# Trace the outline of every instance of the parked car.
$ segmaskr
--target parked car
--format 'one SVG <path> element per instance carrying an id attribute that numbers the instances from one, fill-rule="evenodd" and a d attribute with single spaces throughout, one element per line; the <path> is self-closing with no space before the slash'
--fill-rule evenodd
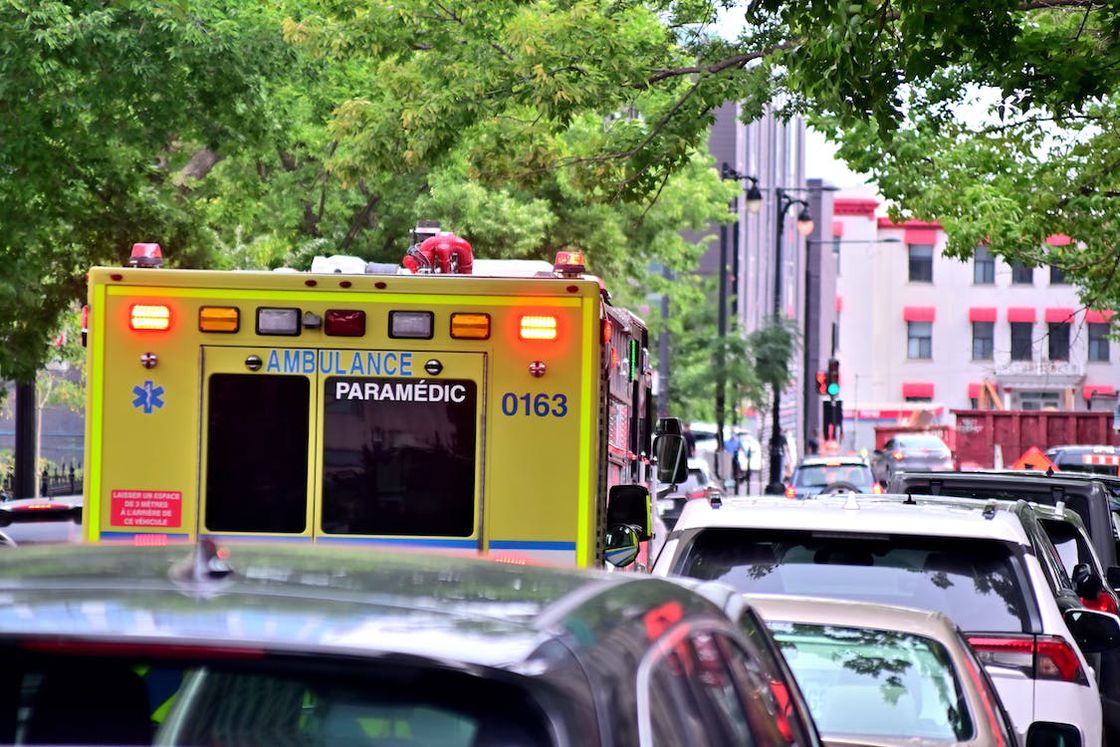
<path id="1" fill-rule="evenodd" d="M 963 634 L 949 618 L 940 613 L 893 606 L 828 599 L 751 594 L 748 602 L 765 620 L 792 669 L 823 739 L 829 744 L 870 741 L 877 745 L 907 746 L 917 743 L 960 743 L 1015 746 L 1018 738 L 991 682 Z"/>
<path id="2" fill-rule="evenodd" d="M 951 451 L 942 439 L 931 433 L 902 433 L 890 438 L 881 449 L 876 449 L 872 454 L 871 467 L 876 479 L 885 484 L 889 482 L 895 474 L 903 471 L 924 470 L 951 470 L 955 468 Z"/>
<path id="3" fill-rule="evenodd" d="M 75 543 L 81 541 L 81 526 L 83 505 L 82 496 L 65 496 L 67 497 L 18 499 L 0 502 L 0 527 L 12 543 L 21 546 L 48 543 Z"/>
<path id="4" fill-rule="evenodd" d="M 1050 461 L 1054 463 L 1059 470 L 1103 475 L 1117 477 L 1120 470 L 1120 448 L 1109 445 L 1059 445 L 1046 450 L 1045 454 Z"/>
<path id="5" fill-rule="evenodd" d="M 1056 551 L 1024 502 L 1015 512 L 975 501 L 952 501 L 906 496 L 848 495 L 797 502 L 781 498 L 727 499 L 714 506 L 704 501 L 689 502 L 653 569 L 656 575 L 674 574 L 724 582 L 744 593 L 813 596 L 898 605 L 943 612 L 965 631 L 984 662 L 1021 739 L 1031 730 L 1074 728 L 1082 745 L 1101 743 L 1102 707 L 1098 688 L 1084 654 L 1120 647 L 1120 621 L 1114 616 L 1079 606 Z"/>
<path id="6" fill-rule="evenodd" d="M 668 530 L 672 530 L 686 502 L 693 499 L 706 499 L 719 492 L 719 488 L 711 480 L 707 463 L 703 459 L 692 458 L 688 460 L 688 477 L 684 482 L 674 486 L 670 484 L 661 484 L 657 491 L 657 511 Z"/>
<path id="7" fill-rule="evenodd" d="M 862 493 L 882 493 L 881 487 L 874 478 L 867 462 L 860 457 L 844 456 L 828 456 L 826 457 L 806 457 L 796 467 L 785 492 L 786 498 L 810 498 L 823 493 L 847 492 Z"/>
<path id="8" fill-rule="evenodd" d="M 736 593 L 693 582 L 679 583 L 644 576 L 552 569 L 366 548 L 223 546 L 204 541 L 193 547 L 78 546 L 33 548 L 0 555 L 0 693 L 0 744 L 154 744 L 448 745 L 457 746 L 652 744 L 687 745 L 819 745 L 803 698 L 764 626 Z"/>
<path id="9" fill-rule="evenodd" d="M 954 473 L 908 473 L 898 475 L 887 489 L 892 491 L 966 497 L 981 500 L 1026 500 L 1039 507 L 1036 511 L 1053 544 L 1057 549 L 1079 599 L 1076 603 L 1092 609 L 1116 613 L 1117 597 L 1115 591 L 1120 582 L 1112 495 L 1105 482 L 1111 479 L 1092 474 L 1058 472 L 1049 474 L 1033 471 L 985 471 Z M 1104 726 L 1106 741 L 1120 743 L 1120 651 L 1109 650 L 1092 659 L 1102 698 Z M 1063 515 L 1069 512 L 1076 514 L 1080 526 L 1087 534 L 1093 549 L 1077 546 L 1086 540 L 1078 535 L 1078 527 Z M 1069 565 L 1075 553 L 1078 558 L 1074 568 Z M 1043 506 L 1052 507 L 1048 513 Z"/>

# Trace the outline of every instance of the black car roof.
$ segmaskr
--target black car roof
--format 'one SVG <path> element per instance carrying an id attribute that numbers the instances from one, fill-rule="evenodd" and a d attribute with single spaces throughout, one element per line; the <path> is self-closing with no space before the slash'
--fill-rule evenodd
<path id="1" fill-rule="evenodd" d="M 934 482 L 952 482 L 957 484 L 971 482 L 979 483 L 996 482 L 1024 483 L 1032 485 L 1047 485 L 1068 490 L 1070 482 L 1079 482 L 1076 478 L 1081 477 L 1080 482 L 1089 483 L 1096 480 L 1097 476 L 1085 473 L 1063 475 L 1059 477 L 1056 473 L 1052 475 L 1035 471 L 1000 471 L 996 470 L 982 471 L 953 472 L 949 471 L 903 471 L 896 474 L 897 481 L 929 483 Z"/>
<path id="2" fill-rule="evenodd" d="M 547 640 L 565 635 L 571 648 L 603 638 L 611 628 L 673 602 L 680 613 L 719 611 L 712 603 L 674 583 L 642 575 L 551 569 L 450 556 L 356 548 L 230 545 L 227 559 L 233 574 L 179 575 L 191 563 L 192 545 L 149 548 L 102 546 L 37 547 L 6 553 L 0 559 L 0 636 L 61 636 L 255 645 L 272 649 L 364 655 L 404 654 L 486 666 L 513 666 L 528 659 Z"/>

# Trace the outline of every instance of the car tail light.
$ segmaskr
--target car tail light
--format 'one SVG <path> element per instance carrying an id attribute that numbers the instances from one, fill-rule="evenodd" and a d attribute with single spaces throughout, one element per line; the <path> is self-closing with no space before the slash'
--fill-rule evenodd
<path id="1" fill-rule="evenodd" d="M 452 338 L 461 339 L 490 339 L 490 315 L 485 313 L 452 313 L 450 320 L 450 334 Z"/>
<path id="2" fill-rule="evenodd" d="M 165 305 L 141 304 L 133 304 L 130 309 L 130 326 L 132 330 L 163 331 L 170 329 L 171 316 L 169 307 Z"/>
<path id="3" fill-rule="evenodd" d="M 1076 653 L 1070 643 L 1058 636 L 1008 636 L 969 636 L 969 640 L 981 662 L 987 665 L 1016 669 L 1033 678 L 1087 684 L 1087 680 Z"/>
<path id="4" fill-rule="evenodd" d="M 1103 589 L 1097 594 L 1095 599 L 1090 599 L 1085 597 L 1081 597 L 1081 602 L 1086 609 L 1110 613 L 1111 614 L 1120 614 L 1120 606 L 1118 606 L 1115 596 L 1107 590 Z"/>
<path id="5" fill-rule="evenodd" d="M 790 486 L 785 489 L 784 493 L 786 497 L 791 499 L 796 497 L 796 493 L 795 489 L 791 486 Z"/>
<path id="6" fill-rule="evenodd" d="M 556 316 L 536 315 L 525 315 L 520 318 L 520 338 L 524 340 L 555 340 L 557 336 L 557 320 Z"/>
<path id="7" fill-rule="evenodd" d="M 333 336 L 359 337 L 365 335 L 366 323 L 365 311 L 360 310 L 326 310 L 324 317 L 324 331 L 326 335 Z"/>
<path id="8" fill-rule="evenodd" d="M 201 307 L 199 311 L 199 330 L 204 332 L 223 333 L 235 333 L 239 331 L 239 310 L 235 307 Z"/>
<path id="9" fill-rule="evenodd" d="M 992 694 L 985 680 L 967 655 L 964 659 L 964 665 L 975 688 L 980 698 L 983 709 L 991 731 L 994 736 L 996 747 L 1008 747 L 1003 737 L 1001 724 L 996 714 L 996 707 L 993 701 Z"/>
<path id="10" fill-rule="evenodd" d="M 686 492 L 686 499 L 699 499 L 707 497 L 707 490 L 702 488 Z"/>
<path id="11" fill-rule="evenodd" d="M 883 490 L 882 486 L 878 483 L 874 483 L 871 490 L 872 494 L 878 495 L 883 494 Z"/>
<path id="12" fill-rule="evenodd" d="M 891 455 L 894 460 L 901 460 L 904 456 L 903 452 L 898 450 L 894 450 Z"/>

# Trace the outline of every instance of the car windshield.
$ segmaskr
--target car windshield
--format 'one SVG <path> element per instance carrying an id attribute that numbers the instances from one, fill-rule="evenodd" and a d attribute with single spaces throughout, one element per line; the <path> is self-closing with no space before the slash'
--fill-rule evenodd
<path id="1" fill-rule="evenodd" d="M 973 727 L 967 705 L 947 651 L 938 641 L 916 635 L 875 629 L 769 621 L 770 628 L 808 702 L 814 721 L 825 738 L 839 735 L 929 739 L 959 742 L 972 738 Z"/>
<path id="2" fill-rule="evenodd" d="M 320 658 L 283 663 L 267 656 L 220 655 L 210 662 L 121 657 L 117 646 L 102 646 L 111 656 L 62 656 L 32 651 L 5 651 L 5 666 L 0 678 L 0 744 L 240 745 L 295 744 L 307 746 L 433 744 L 468 747 L 486 744 L 551 745 L 552 741 L 540 710 L 524 691 L 508 684 L 457 672 L 406 665 L 389 667 L 372 662 L 341 664 Z"/>
<path id="3" fill-rule="evenodd" d="M 820 464 L 818 465 L 803 465 L 797 469 L 794 478 L 794 487 L 824 487 L 837 482 L 846 482 L 859 487 L 869 487 L 872 483 L 872 477 L 869 469 L 866 465 L 858 464 L 838 464 L 834 465 Z"/>
<path id="4" fill-rule="evenodd" d="M 677 560 L 672 572 L 680 575 L 724 582 L 744 593 L 787 594 L 858 600 L 937 610 L 946 614 L 967 631 L 1029 632 L 1031 613 L 1023 593 L 1019 560 L 1007 544 L 994 540 L 894 535 L 850 535 L 825 532 L 715 528 L 700 531 Z"/>
<path id="5" fill-rule="evenodd" d="M 896 443 L 899 448 L 904 449 L 935 449 L 939 451 L 948 451 L 948 447 L 940 438 L 930 435 L 910 435 L 912 436 L 898 437 Z"/>

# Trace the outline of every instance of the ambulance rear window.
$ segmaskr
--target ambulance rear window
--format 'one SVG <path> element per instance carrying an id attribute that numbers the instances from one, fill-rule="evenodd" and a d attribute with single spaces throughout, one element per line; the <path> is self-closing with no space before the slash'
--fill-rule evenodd
<path id="1" fill-rule="evenodd" d="M 213 374 L 209 380 L 209 391 L 205 525 L 210 531 L 300 533 L 306 529 L 310 381 L 302 376 L 238 374 Z"/>
<path id="2" fill-rule="evenodd" d="M 331 534 L 392 535 L 466 537 L 474 532 L 477 387 L 472 380 L 437 379 L 328 377 L 324 387 L 322 530 Z"/>

